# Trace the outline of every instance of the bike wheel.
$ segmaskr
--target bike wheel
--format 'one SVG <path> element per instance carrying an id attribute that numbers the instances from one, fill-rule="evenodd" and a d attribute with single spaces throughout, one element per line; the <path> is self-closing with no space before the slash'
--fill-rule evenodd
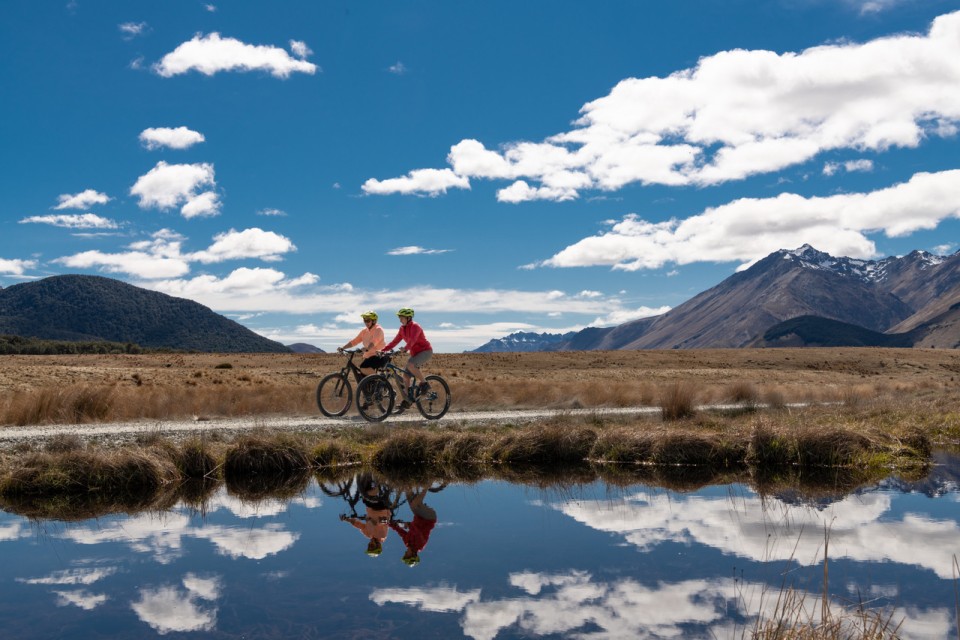
<path id="1" fill-rule="evenodd" d="M 357 401 L 357 408 L 362 417 L 371 422 L 381 422 L 392 412 L 395 400 L 395 393 L 387 378 L 376 374 L 365 377 L 358 386 Z"/>
<path id="2" fill-rule="evenodd" d="M 449 387 L 444 379 L 435 375 L 425 376 L 426 381 L 430 386 L 429 390 L 418 397 L 416 403 L 420 412 L 425 418 L 433 420 L 439 419 L 448 411 L 451 401 L 451 397 Z"/>
<path id="3" fill-rule="evenodd" d="M 329 417 L 336 417 L 344 415 L 349 409 L 353 395 L 352 388 L 347 378 L 339 373 L 333 373 L 324 377 L 318 385 L 316 393 L 318 407 L 323 414 Z"/>

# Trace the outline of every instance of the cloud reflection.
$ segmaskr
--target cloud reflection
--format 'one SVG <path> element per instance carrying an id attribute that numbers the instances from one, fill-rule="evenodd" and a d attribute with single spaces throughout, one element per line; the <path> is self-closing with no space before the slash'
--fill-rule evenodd
<path id="1" fill-rule="evenodd" d="M 140 589 L 140 599 L 130 604 L 138 617 L 162 635 L 171 632 L 206 631 L 213 629 L 216 623 L 217 607 L 210 605 L 206 601 L 215 601 L 220 594 L 220 578 L 199 578 L 189 573 L 182 580 L 183 588 L 172 585 Z"/>
<path id="2" fill-rule="evenodd" d="M 73 605 L 85 610 L 92 610 L 107 601 L 109 597 L 104 594 L 94 594 L 84 590 L 78 590 L 74 591 L 53 591 L 58 597 L 57 602 L 57 606 L 66 606 Z"/>
<path id="3" fill-rule="evenodd" d="M 891 511 L 892 499 L 889 494 L 875 493 L 849 496 L 822 509 L 762 499 L 752 494 L 735 497 L 679 496 L 639 491 L 620 501 L 581 500 L 553 504 L 553 508 L 594 529 L 622 535 L 627 541 L 643 551 L 663 542 L 698 543 L 756 561 L 793 560 L 803 565 L 817 565 L 822 558 L 825 525 L 830 527 L 830 557 L 866 562 L 887 561 L 929 569 L 943 579 L 953 579 L 951 568 L 953 555 L 960 552 L 960 527 L 955 520 L 935 520 L 927 516 L 907 513 L 898 519 Z"/>
<path id="4" fill-rule="evenodd" d="M 587 572 L 574 571 L 560 574 L 518 573 L 509 575 L 509 583 L 528 595 L 483 601 L 479 590 L 459 591 L 454 587 L 379 589 L 370 594 L 376 604 L 403 604 L 430 612 L 462 612 L 461 625 L 465 635 L 476 640 L 493 640 L 504 630 L 515 627 L 528 636 L 557 635 L 567 638 L 634 638 L 739 637 L 745 629 L 752 628 L 761 613 L 765 619 L 776 619 L 779 593 L 762 584 L 709 579 L 645 585 L 631 579 L 605 582 L 595 580 Z M 897 609 L 892 617 L 894 627 L 903 618 L 900 637 L 914 639 L 947 637 L 954 623 L 948 609 Z M 821 601 L 815 594 L 797 594 L 791 605 L 799 612 L 796 622 L 820 623 Z M 857 615 L 845 616 L 845 630 L 856 636 L 855 627 L 863 621 Z M 842 613 L 841 607 L 834 601 L 830 607 L 834 614 Z"/>

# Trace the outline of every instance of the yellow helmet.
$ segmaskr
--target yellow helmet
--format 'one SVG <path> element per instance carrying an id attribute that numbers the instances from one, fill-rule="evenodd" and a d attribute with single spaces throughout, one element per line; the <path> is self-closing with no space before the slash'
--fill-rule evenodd
<path id="1" fill-rule="evenodd" d="M 373 311 L 367 311 L 361 314 L 361 318 L 364 320 L 371 320 L 375 322 L 378 320 L 378 314 Z"/>

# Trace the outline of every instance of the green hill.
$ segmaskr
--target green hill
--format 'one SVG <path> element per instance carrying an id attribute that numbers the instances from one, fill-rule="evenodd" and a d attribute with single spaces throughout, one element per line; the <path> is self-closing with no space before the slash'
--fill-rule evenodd
<path id="1" fill-rule="evenodd" d="M 144 289 L 106 277 L 75 275 L 62 275 L 0 289 L 0 333 L 43 339 L 80 342 L 101 341 L 136 344 L 148 348 L 162 348 L 206 352 L 289 352 L 288 348 L 279 343 L 269 340 L 195 302 Z"/>

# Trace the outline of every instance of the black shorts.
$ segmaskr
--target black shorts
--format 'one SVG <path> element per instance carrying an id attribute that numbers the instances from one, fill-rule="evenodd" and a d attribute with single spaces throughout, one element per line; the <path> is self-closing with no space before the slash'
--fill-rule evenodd
<path id="1" fill-rule="evenodd" d="M 389 358 L 386 356 L 378 357 L 380 356 L 372 356 L 365 359 L 358 365 L 362 369 L 366 368 L 373 369 L 379 369 L 385 366 L 389 362 Z"/>

